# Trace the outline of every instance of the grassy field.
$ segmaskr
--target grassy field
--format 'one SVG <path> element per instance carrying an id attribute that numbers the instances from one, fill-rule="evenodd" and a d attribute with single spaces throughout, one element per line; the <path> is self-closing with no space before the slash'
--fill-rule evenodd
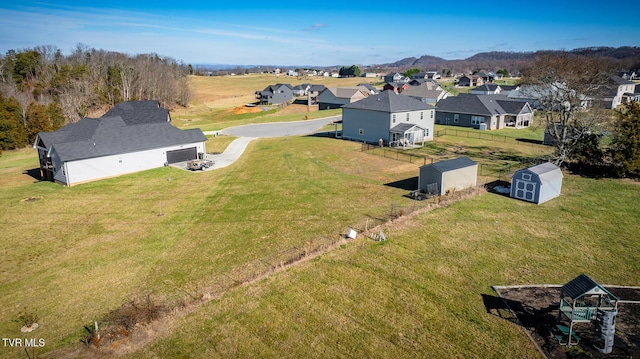
<path id="1" fill-rule="evenodd" d="M 0 158 L 0 224 L 2 231 L 0 276 L 0 333 L 5 337 L 27 337 L 14 321 L 21 311 L 38 313 L 40 327 L 29 336 L 46 339 L 46 346 L 37 353 L 51 357 L 94 357 L 102 352 L 83 349 L 84 327 L 132 299 L 151 294 L 171 307 L 189 302 L 189 298 L 212 298 L 141 332 L 150 337 L 137 346 L 133 337 L 116 347 L 103 348 L 131 358 L 324 357 L 499 357 L 540 358 L 527 336 L 511 321 L 486 313 L 481 295 L 492 295 L 491 285 L 563 283 L 584 272 L 604 284 L 637 285 L 640 277 L 640 245 L 637 240 L 640 193 L 639 184 L 620 180 L 597 180 L 566 174 L 562 196 L 539 206 L 487 193 L 439 209 L 425 211 L 430 204 L 405 198 L 406 190 L 392 184 L 417 176 L 419 165 L 361 152 L 358 143 L 311 136 L 255 140 L 236 164 L 219 170 L 193 173 L 167 167 L 67 188 L 48 182 L 38 182 L 30 175 L 39 163 L 34 149 L 4 152 Z M 490 155 L 528 158 L 539 154 L 529 143 L 478 140 L 460 136 L 444 136 L 420 151 L 431 154 L 464 153 L 478 160 Z M 258 280 L 254 279 L 298 253 L 336 241 L 350 228 L 359 228 L 411 211 L 415 216 L 404 215 L 384 228 L 388 241 L 379 243 L 361 236 L 326 253 Z M 225 107 L 206 95 L 228 78 L 194 78 L 210 83 L 194 86 L 194 107 L 171 114 L 175 122 L 183 116 L 195 118 L 205 102 L 225 112 Z M 232 139 L 223 136 L 208 140 L 208 152 L 221 152 Z M 2 347 L 0 357 L 25 357 L 21 349 Z M 214 129 L 234 120 L 212 117 L 207 124 Z M 264 113 L 253 121 L 282 120 L 276 113 Z M 244 103 L 225 100 L 230 108 Z M 512 137 L 529 137 L 519 129 Z"/>

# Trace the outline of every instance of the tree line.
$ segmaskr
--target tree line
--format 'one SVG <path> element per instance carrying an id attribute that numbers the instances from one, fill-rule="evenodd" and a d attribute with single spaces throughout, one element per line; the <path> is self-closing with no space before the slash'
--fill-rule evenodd
<path id="1" fill-rule="evenodd" d="M 611 106 L 611 102 L 600 103 L 601 99 L 612 98 L 617 89 L 617 83 L 611 81 L 616 68 L 608 59 L 574 54 L 567 52 L 539 52 L 528 67 L 523 68 L 522 89 L 538 102 L 537 110 L 542 116 L 546 132 L 554 146 L 555 152 L 552 161 L 558 165 L 564 165 L 581 173 L 603 176 L 611 175 L 618 176 L 640 177 L 640 103 L 632 101 L 624 103 L 613 110 L 605 108 Z"/>
<path id="2" fill-rule="evenodd" d="M 172 108 L 177 105 L 186 106 L 189 100 L 188 67 L 171 58 L 150 54 L 130 55 L 87 47 L 80 44 L 67 56 L 54 46 L 39 46 L 31 49 L 9 50 L 4 56 L 0 54 L 0 150 L 20 148 L 32 143 L 38 132 L 55 130 L 69 123 L 74 123 L 84 117 L 100 115 L 117 103 L 132 100 L 157 100 L 164 108 Z"/>

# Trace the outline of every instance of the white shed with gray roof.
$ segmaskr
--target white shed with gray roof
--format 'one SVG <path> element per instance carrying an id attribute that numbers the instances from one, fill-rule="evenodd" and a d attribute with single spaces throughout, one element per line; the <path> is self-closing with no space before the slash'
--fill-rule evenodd
<path id="1" fill-rule="evenodd" d="M 516 171 L 512 177 L 510 196 L 517 199 L 540 204 L 556 197 L 560 195 L 562 186 L 563 176 L 561 169 L 552 163 L 548 162 Z"/>
<path id="2" fill-rule="evenodd" d="M 464 156 L 458 158 L 437 162 L 419 167 L 419 172 L 418 185 L 419 189 L 430 194 L 443 195 L 450 191 L 455 191 L 475 187 L 477 183 L 477 164 L 468 157 Z"/>

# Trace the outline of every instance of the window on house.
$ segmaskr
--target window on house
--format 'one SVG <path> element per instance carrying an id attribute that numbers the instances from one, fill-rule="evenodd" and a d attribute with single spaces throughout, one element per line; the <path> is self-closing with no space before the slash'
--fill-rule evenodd
<path id="1" fill-rule="evenodd" d="M 429 129 L 425 129 L 424 132 L 424 137 L 429 137 Z"/>
<path id="2" fill-rule="evenodd" d="M 433 119 L 434 117 L 434 111 L 430 111 L 430 118 Z"/>
<path id="3" fill-rule="evenodd" d="M 480 116 L 472 116 L 471 119 L 471 124 L 474 125 L 478 125 L 485 122 L 485 121 L 484 117 Z"/>
<path id="4" fill-rule="evenodd" d="M 424 119 L 423 112 L 420 112 L 420 118 L 422 121 L 423 117 Z"/>
<path id="5" fill-rule="evenodd" d="M 459 114 L 454 114 L 454 123 L 458 123 L 459 121 Z"/>
<path id="6" fill-rule="evenodd" d="M 410 118 L 410 114 L 408 112 L 406 115 L 406 121 L 408 122 Z"/>
<path id="7" fill-rule="evenodd" d="M 394 114 L 393 113 L 392 118 L 393 123 L 396 123 L 396 114 Z"/>

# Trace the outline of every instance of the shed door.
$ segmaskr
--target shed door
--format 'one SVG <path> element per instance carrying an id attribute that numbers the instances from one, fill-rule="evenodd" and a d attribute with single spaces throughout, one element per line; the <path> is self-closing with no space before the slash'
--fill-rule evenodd
<path id="1" fill-rule="evenodd" d="M 190 160 L 197 159 L 197 150 L 196 146 L 191 148 L 188 148 L 170 151 L 167 151 L 166 156 L 167 154 L 167 163 L 173 163 L 182 162 Z"/>
<path id="2" fill-rule="evenodd" d="M 533 202 L 535 197 L 536 186 L 535 182 L 526 181 L 517 179 L 515 182 L 516 189 L 515 192 L 515 198 Z"/>

